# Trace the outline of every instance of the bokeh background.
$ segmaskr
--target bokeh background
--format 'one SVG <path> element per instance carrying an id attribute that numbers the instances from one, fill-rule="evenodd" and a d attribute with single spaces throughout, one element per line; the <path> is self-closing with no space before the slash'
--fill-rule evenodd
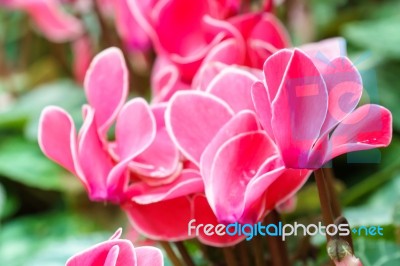
<path id="1" fill-rule="evenodd" d="M 123 227 L 126 236 L 134 240 L 139 236 L 130 230 L 128 222 L 118 207 L 89 201 L 83 188 L 76 178 L 46 158 L 41 152 L 37 143 L 38 118 L 43 107 L 51 104 L 63 107 L 70 112 L 78 123 L 85 98 L 79 76 L 74 73 L 73 46 L 69 43 L 54 43 L 44 38 L 36 28 L 25 12 L 0 8 L 0 264 L 9 266 L 30 265 L 63 265 L 68 257 L 92 244 L 106 239 L 119 227 Z M 276 9 L 277 14 L 289 30 L 294 46 L 331 37 L 342 36 L 347 40 L 348 54 L 362 74 L 364 85 L 363 103 L 374 102 L 389 108 L 394 115 L 393 140 L 389 148 L 348 154 L 335 159 L 332 164 L 345 214 L 352 227 L 375 225 L 384 227 L 384 236 L 354 236 L 357 256 L 367 265 L 400 265 L 400 130 L 400 1 L 366 0 L 285 0 Z M 97 52 L 111 45 L 121 45 L 115 33 L 112 15 L 102 22 L 93 10 L 80 15 L 94 44 L 92 48 Z M 295 211 L 284 215 L 284 221 L 310 223 L 319 219 L 319 203 L 315 183 L 311 180 L 298 193 Z M 149 50 L 145 55 L 131 54 L 134 75 L 131 80 L 131 95 L 150 96 L 149 77 L 153 53 Z M 307 252 L 310 258 L 309 265 L 319 265 L 326 255 L 323 246 L 323 239 L 313 238 Z M 299 245 L 296 239 L 289 239 L 288 244 L 294 255 Z M 193 247 L 192 254 L 201 264 L 201 257 Z M 106 25 L 108 40 L 104 39 L 104 21 Z"/>

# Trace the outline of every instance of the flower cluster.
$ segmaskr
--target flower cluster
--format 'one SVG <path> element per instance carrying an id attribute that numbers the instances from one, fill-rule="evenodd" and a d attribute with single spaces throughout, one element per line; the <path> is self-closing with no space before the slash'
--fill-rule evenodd
<path id="1" fill-rule="evenodd" d="M 151 239 L 173 241 L 185 240 L 194 237 L 188 235 L 187 224 L 192 219 L 204 224 L 233 223 L 256 223 L 264 218 L 267 213 L 291 198 L 306 181 L 312 171 L 321 167 L 334 157 L 349 152 L 387 146 L 391 140 L 392 130 L 391 113 L 383 107 L 369 103 L 357 108 L 363 89 L 360 73 L 343 53 L 343 40 L 338 38 L 291 49 L 288 33 L 270 11 L 271 4 L 268 0 L 257 12 L 250 12 L 249 1 L 231 0 L 181 0 L 121 1 L 116 13 L 120 15 L 119 31 L 122 36 L 141 38 L 141 34 L 130 32 L 137 26 L 152 43 L 157 55 L 151 78 L 152 98 L 150 104 L 141 98 L 128 99 L 128 71 L 122 52 L 117 48 L 107 48 L 93 59 L 85 75 L 84 86 L 88 104 L 82 107 L 84 123 L 77 132 L 71 116 L 59 107 L 50 106 L 43 111 L 40 122 L 39 145 L 46 155 L 78 177 L 84 185 L 91 200 L 112 202 L 119 205 L 126 213 L 135 229 Z M 207 245 L 220 246 L 232 245 L 241 241 L 243 236 L 217 236 L 199 235 L 199 240 Z M 42 0 L 40 5 L 50 6 L 49 1 Z M 53 31 L 42 29 L 49 34 Z"/>

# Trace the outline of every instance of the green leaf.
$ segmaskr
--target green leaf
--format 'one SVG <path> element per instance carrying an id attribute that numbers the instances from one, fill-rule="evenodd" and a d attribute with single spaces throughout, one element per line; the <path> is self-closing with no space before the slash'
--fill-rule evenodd
<path id="1" fill-rule="evenodd" d="M 393 17 L 389 17 L 385 19 L 349 23 L 344 26 L 343 31 L 343 36 L 351 43 L 363 49 L 370 50 L 380 55 L 390 59 L 395 58 L 400 59 L 400 46 L 398 45 L 400 42 L 400 27 L 398 26 L 400 23 L 400 16 L 395 16 Z"/>
<path id="2" fill-rule="evenodd" d="M 0 129 L 21 128 L 25 127 L 25 133 L 29 139 L 36 140 L 37 136 L 38 121 L 43 108 L 49 105 L 56 105 L 63 108 L 71 114 L 78 123 L 81 123 L 81 107 L 85 102 L 85 96 L 83 90 L 70 80 L 62 80 L 59 81 L 40 86 L 20 97 L 16 103 L 11 108 L 4 112 L 0 113 Z"/>
<path id="3" fill-rule="evenodd" d="M 52 214 L 38 215 L 14 220 L 3 227 L 0 231 L 0 256 L 2 265 L 14 266 L 35 265 L 47 266 L 64 265 L 67 259 L 73 255 L 93 245 L 106 240 L 111 236 L 113 232 L 96 232 L 97 228 L 94 222 L 83 220 L 82 217 L 68 213 L 50 213 Z"/>
<path id="4" fill-rule="evenodd" d="M 400 246 L 394 243 L 389 242 L 384 240 L 373 240 L 362 238 L 358 238 L 354 243 L 355 250 L 355 254 L 362 262 L 364 266 L 389 266 L 400 265 Z"/>
<path id="5" fill-rule="evenodd" d="M 19 137 L 14 137 L 12 138 L 4 138 L 0 140 L 0 174 L 8 178 L 26 185 L 42 189 L 65 190 L 68 185 L 72 185 L 77 181 L 66 173 L 63 169 L 45 157 L 36 143 L 33 143 Z"/>

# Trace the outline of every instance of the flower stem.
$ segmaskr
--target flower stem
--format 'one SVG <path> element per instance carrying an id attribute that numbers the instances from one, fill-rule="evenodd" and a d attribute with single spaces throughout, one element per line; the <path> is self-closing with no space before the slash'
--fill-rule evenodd
<path id="1" fill-rule="evenodd" d="M 226 263 L 227 266 L 238 266 L 237 261 L 233 252 L 232 247 L 224 247 L 223 250 L 222 248 Z"/>
<path id="2" fill-rule="evenodd" d="M 336 193 L 334 180 L 335 180 L 334 174 L 332 170 L 332 168 L 323 168 L 323 171 L 327 185 L 329 191 L 332 209 L 333 214 L 335 218 L 340 216 L 342 212 L 341 209 L 341 205 L 338 199 L 337 193 Z"/>
<path id="3" fill-rule="evenodd" d="M 261 266 L 264 265 L 264 261 L 263 252 L 262 246 L 261 239 L 257 237 L 254 237 L 252 240 L 251 245 L 253 249 L 253 253 L 255 261 L 255 265 L 257 266 Z"/>
<path id="4" fill-rule="evenodd" d="M 286 244 L 280 237 L 274 236 L 267 236 L 267 240 L 269 248 L 270 253 L 271 255 L 272 265 L 277 266 L 285 266 L 290 265 L 289 258 L 289 257 Z M 266 224 L 274 224 L 276 225 L 281 221 L 279 213 L 275 210 L 272 210 L 267 216 L 265 220 Z"/>
<path id="5" fill-rule="evenodd" d="M 177 241 L 179 242 L 175 242 L 175 246 L 176 246 L 183 260 L 187 266 L 193 266 L 195 265 L 183 242 L 181 241 Z"/>
<path id="6" fill-rule="evenodd" d="M 176 255 L 169 242 L 163 241 L 161 241 L 159 242 L 167 254 L 167 255 L 173 266 L 183 266 L 180 260 Z"/>
<path id="7" fill-rule="evenodd" d="M 331 224 L 334 224 L 334 220 L 335 218 L 332 209 L 332 205 L 330 193 L 330 189 L 328 183 L 325 178 L 324 173 L 322 169 L 318 169 L 313 172 L 315 173 L 314 174 L 315 178 L 318 189 L 318 191 L 323 219 L 324 225 L 327 226 Z M 327 241 L 329 241 L 331 237 L 327 233 L 326 235 Z"/>
<path id="8" fill-rule="evenodd" d="M 250 266 L 249 258 L 248 249 L 247 245 L 245 241 L 242 241 L 238 246 L 240 254 L 240 265 L 245 266 Z"/>

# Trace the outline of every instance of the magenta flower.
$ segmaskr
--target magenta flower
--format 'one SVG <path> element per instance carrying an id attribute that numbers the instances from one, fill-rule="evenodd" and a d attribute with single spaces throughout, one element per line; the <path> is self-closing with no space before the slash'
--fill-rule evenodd
<path id="1" fill-rule="evenodd" d="M 22 10 L 28 13 L 42 33 L 49 39 L 55 42 L 64 42 L 73 40 L 82 35 L 83 31 L 83 26 L 79 20 L 73 16 L 63 11 L 60 1 L 44 0 L 5 0 L 2 4 L 9 8 Z"/>
<path id="2" fill-rule="evenodd" d="M 197 91 L 177 92 L 170 101 L 166 113 L 166 123 L 172 138 L 183 155 L 199 167 L 204 183 L 206 196 L 212 210 L 220 222 L 254 222 L 260 220 L 266 212 L 287 199 L 296 192 L 308 177 L 310 171 L 285 170 L 276 145 L 262 129 L 256 118 L 251 98 L 251 88 L 253 83 L 257 81 L 256 76 L 244 70 L 237 68 L 231 67 L 225 69 L 211 80 L 208 84 L 205 92 Z"/>
<path id="3" fill-rule="evenodd" d="M 125 63 L 121 52 L 115 48 L 110 48 L 95 57 L 85 77 L 85 90 L 89 104 L 83 107 L 84 124 L 77 135 L 71 117 L 63 110 L 57 107 L 48 107 L 43 111 L 40 122 L 39 135 L 39 143 L 42 150 L 48 157 L 61 165 L 80 178 L 92 200 L 101 201 L 105 200 L 118 203 L 125 201 L 125 193 L 130 182 L 130 173 L 134 172 L 139 176 L 154 182 L 167 182 L 160 179 L 178 175 L 176 173 L 179 169 L 179 155 L 169 138 L 163 125 L 163 111 L 165 107 L 150 107 L 143 99 L 139 98 L 132 99 L 124 105 L 128 91 L 128 75 Z M 106 135 L 110 127 L 115 121 L 115 142 L 109 142 Z"/>
<path id="4" fill-rule="evenodd" d="M 118 229 L 111 238 L 77 254 L 72 257 L 66 262 L 66 266 L 125 266 L 129 265 L 136 266 L 146 266 L 150 265 L 155 266 L 160 266 L 164 265 L 162 252 L 158 248 L 147 246 L 134 248 L 134 247 L 130 241 L 120 238 L 122 230 Z"/>
<path id="5" fill-rule="evenodd" d="M 355 109 L 360 99 L 362 91 L 362 82 L 359 73 L 347 58 L 341 57 L 335 59 L 324 65 L 320 64 L 316 66 L 312 59 L 296 48 L 294 51 L 288 50 L 282 50 L 267 59 L 264 65 L 264 81 L 255 83 L 252 92 L 254 104 L 262 126 L 269 136 L 273 138 L 278 147 L 286 168 L 305 169 L 315 169 L 337 156 L 348 152 L 383 147 L 390 143 L 392 134 L 392 116 L 388 110 L 378 105 L 368 104 Z"/>

